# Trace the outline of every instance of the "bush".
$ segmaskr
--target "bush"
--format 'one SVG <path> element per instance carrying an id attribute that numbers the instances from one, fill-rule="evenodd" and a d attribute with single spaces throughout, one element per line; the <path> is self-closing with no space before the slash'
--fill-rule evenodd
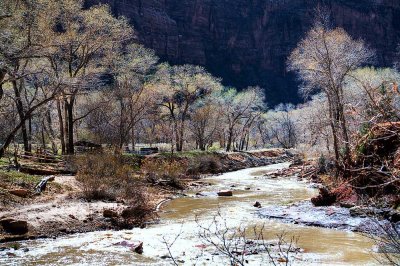
<path id="1" fill-rule="evenodd" d="M 87 154 L 74 158 L 74 164 L 77 170 L 77 179 L 81 184 L 84 198 L 88 200 L 113 200 L 122 199 L 128 207 L 122 212 L 122 219 L 116 219 L 113 221 L 119 228 L 130 228 L 134 225 L 143 225 L 148 219 L 153 217 L 153 209 L 149 202 L 148 194 L 144 185 L 139 178 L 134 176 L 134 170 L 138 166 L 132 163 L 132 158 L 126 158 L 126 156 L 106 154 Z"/>
<path id="2" fill-rule="evenodd" d="M 187 170 L 187 160 L 180 158 L 149 158 L 143 162 L 141 169 L 146 176 L 149 182 L 154 184 L 158 183 L 163 182 L 172 187 L 180 189 L 183 188 L 183 183 L 182 185 L 181 179 L 185 177 Z"/>
<path id="3" fill-rule="evenodd" d="M 189 166 L 188 173 L 193 175 L 200 174 L 216 174 L 220 172 L 221 172 L 221 164 L 218 159 L 215 155 L 209 154 L 211 155 L 205 155 L 197 158 L 191 161 Z"/>
<path id="4" fill-rule="evenodd" d="M 77 171 L 77 180 L 82 183 L 83 194 L 86 199 L 91 200 L 97 200 L 101 199 L 114 200 L 121 198 L 128 199 L 132 197 L 136 197 L 138 193 L 140 194 L 138 183 L 139 185 L 138 179 L 133 177 L 133 171 L 132 167 L 124 162 L 121 156 L 105 154 L 87 154 L 85 155 L 76 157 L 74 161 Z"/>

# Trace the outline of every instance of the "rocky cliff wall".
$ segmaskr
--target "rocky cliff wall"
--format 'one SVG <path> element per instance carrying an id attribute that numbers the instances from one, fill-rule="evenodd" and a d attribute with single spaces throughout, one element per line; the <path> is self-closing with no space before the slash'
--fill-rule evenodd
<path id="1" fill-rule="evenodd" d="M 323 4 L 331 8 L 335 24 L 346 29 L 354 38 L 363 38 L 377 53 L 377 65 L 382 66 L 392 66 L 394 59 L 397 45 L 400 41 L 400 0 L 394 0 L 85 0 L 88 6 L 101 2 L 109 4 L 115 14 L 127 16 L 138 32 L 138 37 L 142 43 L 155 50 L 162 60 L 166 60 L 173 64 L 189 63 L 203 65 L 213 74 L 223 78 L 226 85 L 231 85 L 239 88 L 251 85 L 258 85 L 266 89 L 268 102 L 275 104 L 281 102 L 299 102 L 296 79 L 293 73 L 286 73 L 286 59 L 290 52 L 311 26 L 314 15 L 313 11 L 317 4 Z"/>

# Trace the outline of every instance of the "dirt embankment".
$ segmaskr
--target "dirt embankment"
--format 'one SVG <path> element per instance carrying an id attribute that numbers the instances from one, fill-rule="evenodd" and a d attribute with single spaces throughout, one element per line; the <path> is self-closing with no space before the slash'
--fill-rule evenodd
<path id="1" fill-rule="evenodd" d="M 90 201 L 82 199 L 83 188 L 81 183 L 76 180 L 75 176 L 56 175 L 53 181 L 49 182 L 45 191 L 38 195 L 33 194 L 34 184 L 42 178 L 38 176 L 28 179 L 24 178 L 2 183 L 1 190 L 2 205 L 0 209 L 0 242 L 7 242 L 19 240 L 52 237 L 56 237 L 67 234 L 100 230 L 128 228 L 133 225 L 121 222 L 129 206 L 124 200 L 106 201 L 94 200 Z M 215 153 L 206 153 L 195 156 L 180 156 L 173 159 L 182 162 L 186 162 L 186 172 L 182 182 L 186 183 L 204 174 L 214 174 L 294 160 L 298 156 L 295 152 L 278 149 L 251 152 Z M 151 205 L 155 209 L 159 202 L 182 194 L 182 190 L 171 187 L 150 183 L 143 177 L 142 183 Z M 142 162 L 148 160 L 156 164 L 160 160 L 164 160 L 165 156 L 157 155 L 144 158 Z M 9 191 L 21 189 L 28 193 L 22 195 L 11 195 Z"/>
<path id="2" fill-rule="evenodd" d="M 350 208 L 354 208 L 354 213 L 358 213 L 369 216 L 381 216 L 395 223 L 400 222 L 400 180 L 399 176 L 400 170 L 400 122 L 389 122 L 374 125 L 364 135 L 360 136 L 355 147 L 351 153 L 352 157 L 351 162 L 346 165 L 345 169 L 340 171 L 337 178 L 331 177 L 334 175 L 328 171 L 320 174 L 318 179 L 326 186 L 320 189 L 320 194 L 311 201 L 316 206 L 326 206 L 335 205 Z"/>

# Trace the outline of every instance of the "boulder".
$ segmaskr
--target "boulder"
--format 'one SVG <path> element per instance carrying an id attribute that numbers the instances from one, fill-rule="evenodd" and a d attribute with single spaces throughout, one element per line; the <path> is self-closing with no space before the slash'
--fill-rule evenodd
<path id="1" fill-rule="evenodd" d="M 260 202 L 256 201 L 253 206 L 257 208 L 261 208 L 262 207 Z"/>
<path id="2" fill-rule="evenodd" d="M 143 242 L 140 242 L 138 245 L 132 248 L 133 251 L 139 254 L 142 254 L 143 252 Z"/>
<path id="3" fill-rule="evenodd" d="M 30 191 L 26 189 L 12 189 L 14 190 L 9 190 L 8 192 L 13 195 L 20 197 L 27 197 L 30 193 Z"/>
<path id="4" fill-rule="evenodd" d="M 229 190 L 225 191 L 220 191 L 216 194 L 221 197 L 226 197 L 233 196 L 233 192 Z"/>
<path id="5" fill-rule="evenodd" d="M 8 233 L 19 235 L 26 234 L 28 231 L 28 225 L 27 221 L 20 220 L 16 220 L 11 218 L 5 218 L 1 220 L 0 219 L 0 223 L 4 230 Z"/>
<path id="6" fill-rule="evenodd" d="M 103 217 L 108 218 L 118 217 L 118 213 L 115 211 L 111 209 L 104 209 L 103 212 Z"/>
<path id="7" fill-rule="evenodd" d="M 311 201 L 314 206 L 329 206 L 336 202 L 336 196 L 335 194 L 330 192 L 328 189 L 323 187 L 319 189 L 319 195 L 315 197 L 312 198 Z"/>

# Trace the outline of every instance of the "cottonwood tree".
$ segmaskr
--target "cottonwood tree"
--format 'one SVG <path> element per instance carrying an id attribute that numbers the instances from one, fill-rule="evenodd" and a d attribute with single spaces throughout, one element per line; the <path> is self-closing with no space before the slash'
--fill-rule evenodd
<path id="1" fill-rule="evenodd" d="M 227 137 L 226 144 L 226 151 L 231 151 L 237 132 L 238 126 L 242 124 L 242 129 L 249 128 L 253 123 L 256 117 L 260 116 L 261 112 L 264 108 L 264 97 L 263 93 L 259 87 L 253 88 L 251 87 L 241 92 L 237 92 L 237 90 L 233 88 L 229 88 L 221 94 L 221 104 L 223 107 L 223 115 L 225 120 L 226 126 L 226 133 Z"/>
<path id="2" fill-rule="evenodd" d="M 21 108 L 23 110 L 18 112 L 18 119 L 14 121 L 13 125 L 7 133 L 0 148 L 0 158 L 4 155 L 5 151 L 11 143 L 17 133 L 23 126 L 26 121 L 31 118 L 38 109 L 53 101 L 61 92 L 64 84 L 58 83 L 56 78 L 53 82 L 51 78 L 51 73 L 43 71 L 39 74 L 32 74 L 28 77 L 24 77 L 24 85 L 21 87 L 17 87 L 18 94 L 15 93 L 15 86 L 7 86 L 4 90 L 4 103 L 6 106 L 16 104 L 16 108 L 7 109 L 15 113 L 16 109 Z M 23 100 L 23 106 L 19 106 L 16 99 L 18 97 Z M 2 117 L 8 117 L 6 109 L 5 112 L 0 113 Z M 1 103 L 0 108 L 4 107 L 3 103 Z"/>
<path id="3" fill-rule="evenodd" d="M 174 66 L 162 65 L 158 71 L 156 83 L 160 91 L 160 101 L 159 105 L 166 110 L 173 126 L 173 133 L 175 140 L 176 151 L 182 151 L 187 120 L 189 117 L 190 108 L 199 100 L 216 91 L 221 90 L 220 79 L 214 77 L 206 71 L 202 67 L 190 65 Z"/>
<path id="4" fill-rule="evenodd" d="M 211 96 L 205 99 L 198 104 L 198 106 L 195 106 L 193 111 L 192 111 L 189 123 L 192 134 L 196 143 L 197 148 L 201 150 L 206 150 L 207 145 L 212 145 L 214 138 L 215 140 L 216 131 L 221 128 L 221 124 L 222 108 L 217 103 L 215 98 Z"/>
<path id="5" fill-rule="evenodd" d="M 280 146 L 287 149 L 296 147 L 297 141 L 297 137 L 296 122 L 293 116 L 294 106 L 290 104 L 279 104 L 275 109 L 268 112 L 264 117 L 265 121 L 264 128 L 265 126 L 265 132 L 268 136 L 270 140 L 276 143 Z"/>
<path id="6" fill-rule="evenodd" d="M 317 22 L 313 28 L 308 32 L 305 38 L 301 40 L 288 59 L 288 69 L 297 72 L 299 76 L 304 83 L 303 92 L 305 95 L 309 95 L 319 90 L 323 92 L 328 102 L 330 125 L 332 133 L 335 158 L 336 169 L 343 168 L 349 163 L 350 157 L 350 143 L 345 112 L 344 100 L 344 89 L 345 81 L 349 74 L 360 66 L 368 62 L 373 57 L 373 53 L 368 49 L 362 40 L 356 40 L 349 36 L 342 28 L 329 28 L 326 24 Z"/>
<path id="7" fill-rule="evenodd" d="M 26 106 L 24 106 L 22 95 L 25 88 L 24 77 L 28 76 L 30 68 L 27 65 L 30 59 L 40 56 L 40 49 L 36 49 L 37 44 L 40 43 L 35 26 L 37 22 L 35 15 L 39 6 L 29 1 L 20 1 L 10 2 L 6 1 L 1 3 L 0 26 L 2 29 L 0 36 L 0 101 L 4 95 L 3 86 L 8 83 L 11 84 L 14 94 L 14 98 L 19 120 L 22 121 L 20 130 L 22 134 L 25 152 L 30 152 L 29 138 L 25 121 L 24 120 Z"/>
<path id="8" fill-rule="evenodd" d="M 105 82 L 103 78 L 107 72 L 107 69 L 112 58 L 116 56 L 124 42 L 132 38 L 133 32 L 126 19 L 112 17 L 108 6 L 102 5 L 94 6 L 88 9 L 83 9 L 83 1 L 69 0 L 64 1 L 58 0 L 49 2 L 42 9 L 40 14 L 43 18 L 40 28 L 50 48 L 50 53 L 46 55 L 56 76 L 61 79 L 67 85 L 57 103 L 62 149 L 63 153 L 74 154 L 74 123 L 76 122 L 74 110 L 77 98 L 81 94 L 91 89 L 95 89 Z"/>
<path id="9" fill-rule="evenodd" d="M 124 48 L 120 55 L 116 57 L 111 68 L 114 76 L 114 82 L 112 86 L 112 90 L 105 95 L 114 101 L 113 108 L 104 111 L 109 116 L 111 115 L 110 119 L 106 121 L 113 130 L 118 135 L 116 145 L 117 150 L 120 152 L 124 144 L 128 142 L 129 137 L 131 137 L 133 150 L 135 146 L 135 135 L 136 127 L 140 121 L 144 119 L 154 108 L 157 91 L 148 83 L 151 78 L 152 72 L 155 68 L 158 59 L 152 50 L 147 49 L 140 45 L 133 44 Z"/>
<path id="10" fill-rule="evenodd" d="M 30 150 L 29 138 L 27 130 L 26 121 L 30 120 L 35 112 L 41 107 L 53 100 L 59 93 L 63 86 L 62 82 L 50 71 L 50 65 L 44 60 L 44 55 L 50 53 L 39 26 L 43 22 L 39 16 L 42 6 L 49 1 L 26 1 L 14 1 L 2 3 L 2 15 L 0 15 L 0 26 L 3 30 L 0 34 L 1 41 L 0 50 L 0 101 L 3 117 L 13 117 L 7 115 L 7 110 L 12 111 L 11 105 L 15 106 L 15 110 L 18 115 L 14 119 L 13 124 L 4 136 L 3 143 L 0 149 L 0 157 L 3 156 L 5 151 L 17 134 L 21 129 L 24 144 L 25 152 Z"/>
<path id="11" fill-rule="evenodd" d="M 301 148 L 312 154 L 319 155 L 325 153 L 331 154 L 332 148 L 332 133 L 330 129 L 330 121 L 327 101 L 325 96 L 321 94 L 316 94 L 309 101 L 297 107 L 295 111 L 292 112 L 292 117 L 295 116 L 296 129 L 297 133 L 296 132 L 298 143 L 297 148 Z"/>

